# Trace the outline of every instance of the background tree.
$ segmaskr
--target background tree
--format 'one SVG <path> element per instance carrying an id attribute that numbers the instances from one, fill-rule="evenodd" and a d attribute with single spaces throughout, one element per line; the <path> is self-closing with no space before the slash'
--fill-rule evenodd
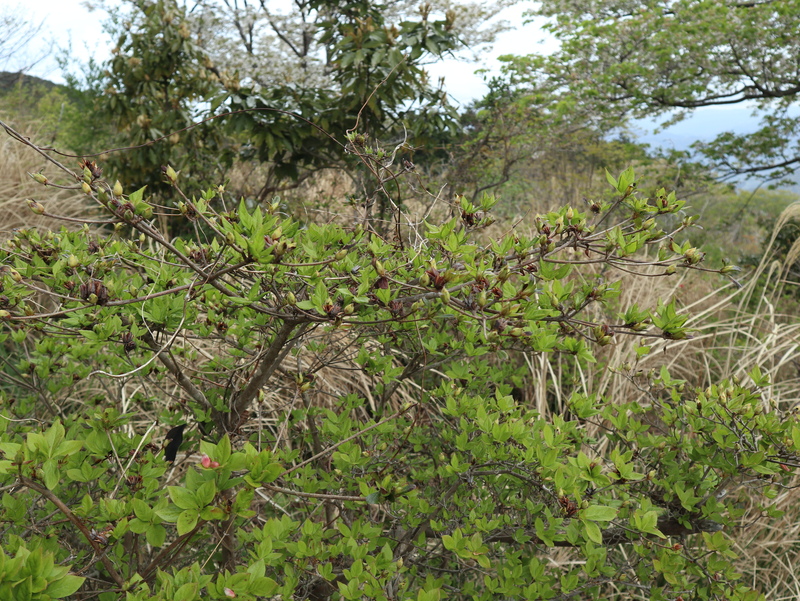
<path id="1" fill-rule="evenodd" d="M 108 145 L 117 147 L 136 146 L 114 154 L 109 164 L 114 172 L 161 190 L 161 182 L 151 175 L 169 161 L 176 169 L 208 174 L 222 173 L 235 161 L 258 164 L 258 175 L 251 173 L 246 188 L 254 188 L 256 176 L 263 178 L 254 195 L 263 202 L 273 193 L 290 189 L 320 169 L 348 167 L 347 173 L 355 177 L 358 172 L 345 133 L 356 126 L 359 130 L 358 146 L 375 147 L 377 134 L 396 148 L 380 161 L 383 169 L 410 157 L 415 146 L 432 145 L 452 135 L 457 125 L 456 115 L 443 90 L 431 85 L 423 64 L 463 46 L 455 26 L 459 12 L 436 15 L 428 5 L 411 19 L 395 21 L 385 7 L 366 2 L 339 3 L 309 2 L 301 4 L 308 34 L 307 63 L 310 70 L 323 54 L 325 77 L 271 78 L 254 73 L 233 72 L 216 63 L 215 56 L 203 49 L 204 44 L 223 53 L 210 42 L 219 32 L 216 21 L 200 14 L 191 16 L 173 0 L 131 0 L 125 10 L 116 11 L 111 27 L 118 39 L 115 55 L 104 69 L 89 72 L 89 85 L 94 91 L 94 106 L 117 129 Z M 218 119 L 212 127 L 196 124 L 223 114 L 229 135 L 223 143 Z M 385 195 L 375 194 L 372 203 L 384 217 L 389 213 Z M 284 40 L 271 38 L 279 52 L 287 50 L 288 31 Z M 186 135 L 189 153 L 174 144 Z M 329 132 L 343 132 L 333 144 Z"/>
<path id="2" fill-rule="evenodd" d="M 776 180 L 795 171 L 800 162 L 799 123 L 794 109 L 800 89 L 797 59 L 800 53 L 794 32 L 800 27 L 800 4 L 795 0 L 773 0 L 766 2 L 671 0 L 643 3 L 572 0 L 545 0 L 533 13 L 552 19 L 546 27 L 560 40 L 561 49 L 545 61 L 544 69 L 564 91 L 567 96 L 612 122 L 623 115 L 642 117 L 667 115 L 675 121 L 698 107 L 743 104 L 761 115 L 761 129 L 748 135 L 725 132 L 708 144 L 696 144 L 697 148 L 720 173 L 727 176 L 758 175 Z"/>
<path id="3" fill-rule="evenodd" d="M 420 2 L 416 0 L 394 0 L 378 3 L 366 1 L 337 3 L 296 0 L 281 3 L 258 1 L 237 2 L 206 0 L 199 3 L 192 12 L 195 26 L 204 46 L 221 68 L 265 87 L 288 85 L 304 88 L 336 88 L 336 56 L 333 47 L 337 40 L 329 33 L 332 25 L 339 21 L 352 25 L 355 19 L 380 18 L 396 36 L 403 29 L 397 24 L 416 22 L 421 16 L 430 21 L 449 21 L 460 48 L 477 50 L 480 46 L 494 40 L 497 34 L 508 27 L 508 23 L 493 18 L 506 7 L 515 4 L 517 0 L 441 2 Z M 434 59 L 440 52 L 432 38 L 428 49 L 431 53 L 426 60 Z M 368 45 L 373 48 L 381 44 L 379 38 L 373 37 Z"/>
<path id="4" fill-rule="evenodd" d="M 226 92 L 209 57 L 197 44 L 187 24 L 185 10 L 173 0 L 131 0 L 127 10 L 115 11 L 108 24 L 109 31 L 116 42 L 112 57 L 102 70 L 89 63 L 86 75 L 90 90 L 88 97 L 77 90 L 78 100 L 88 103 L 85 111 L 106 127 L 105 146 L 125 149 L 109 154 L 108 166 L 117 177 L 134 180 L 148 186 L 152 193 L 165 191 L 159 168 L 168 164 L 192 174 L 196 186 L 204 186 L 219 180 L 232 161 L 234 151 L 219 128 L 201 122 L 213 114 L 208 109 L 209 100 Z M 98 136 L 84 140 L 83 152 L 98 148 Z M 202 188 L 187 191 L 197 194 Z"/>
<path id="5" fill-rule="evenodd" d="M 34 55 L 30 54 L 34 41 L 41 42 L 42 23 L 32 22 L 25 14 L 21 5 L 15 6 L 5 3 L 0 9 L 0 69 L 22 73 L 30 69 L 44 57 L 52 47 L 38 52 Z"/>
<path id="6" fill-rule="evenodd" d="M 486 190 L 503 196 L 502 210 L 510 213 L 545 212 L 565 204 L 582 204 L 585 197 L 602 194 L 607 185 L 605 170 L 615 172 L 634 164 L 653 194 L 661 187 L 674 189 L 685 195 L 709 186 L 713 180 L 707 168 L 690 159 L 687 152 L 654 150 L 636 141 L 623 122 L 600 118 L 592 107 L 566 97 L 555 83 L 542 74 L 545 59 L 538 57 L 520 57 L 504 56 L 500 74 L 487 80 L 489 91 L 483 98 L 472 103 L 461 116 L 462 132 L 448 147 L 449 152 L 444 160 L 438 155 L 427 155 L 423 165 L 455 185 L 458 193 L 467 194 L 475 202 Z"/>

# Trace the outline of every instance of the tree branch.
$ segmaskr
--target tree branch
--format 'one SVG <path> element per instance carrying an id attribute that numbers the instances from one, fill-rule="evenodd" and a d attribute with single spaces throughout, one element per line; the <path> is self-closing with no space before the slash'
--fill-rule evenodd
<path id="1" fill-rule="evenodd" d="M 303 324 L 299 329 L 293 342 L 288 341 L 298 327 L 299 322 L 286 320 L 278 331 L 261 359 L 255 372 L 246 386 L 235 395 L 231 407 L 231 416 L 240 416 L 257 395 L 259 391 L 266 383 L 299 338 L 309 324 Z M 232 419 L 229 424 L 233 423 Z"/>
<path id="2" fill-rule="evenodd" d="M 35 481 L 20 475 L 19 479 L 20 483 L 26 487 L 39 493 L 55 505 L 61 512 L 81 533 L 87 540 L 115 583 L 122 589 L 124 586 L 124 581 L 107 556 L 105 551 L 94 539 L 89 531 L 81 520 L 51 491 L 44 486 Z"/>

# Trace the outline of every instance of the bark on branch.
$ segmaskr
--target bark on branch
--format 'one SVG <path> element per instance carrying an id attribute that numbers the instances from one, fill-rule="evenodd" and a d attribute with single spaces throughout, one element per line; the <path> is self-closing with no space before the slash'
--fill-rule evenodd
<path id="1" fill-rule="evenodd" d="M 94 538 L 81 519 L 76 516 L 55 494 L 43 485 L 35 481 L 25 477 L 19 476 L 20 483 L 26 487 L 37 492 L 55 505 L 58 509 L 81 533 L 91 546 L 94 552 L 106 569 L 109 575 L 120 588 L 124 588 L 124 580 L 114 567 L 113 563 L 108 558 L 105 551 Z"/>

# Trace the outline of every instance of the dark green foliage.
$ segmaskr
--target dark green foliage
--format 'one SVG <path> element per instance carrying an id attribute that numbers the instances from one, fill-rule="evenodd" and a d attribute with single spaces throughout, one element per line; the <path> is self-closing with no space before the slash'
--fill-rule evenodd
<path id="1" fill-rule="evenodd" d="M 113 23 L 111 34 L 117 40 L 113 56 L 97 79 L 90 81 L 97 95 L 91 113 L 94 120 L 112 125 L 116 132 L 102 142 L 115 147 L 131 147 L 109 154 L 108 167 L 114 177 L 147 185 L 151 193 L 159 194 L 167 191 L 159 168 L 169 164 L 191 176 L 195 184 L 187 193 L 196 193 L 219 179 L 233 158 L 230 142 L 224 139 L 218 126 L 201 122 L 211 116 L 206 105 L 211 99 L 226 92 L 211 61 L 197 43 L 187 21 L 186 10 L 173 0 L 130 0 L 129 13 L 120 12 Z"/>

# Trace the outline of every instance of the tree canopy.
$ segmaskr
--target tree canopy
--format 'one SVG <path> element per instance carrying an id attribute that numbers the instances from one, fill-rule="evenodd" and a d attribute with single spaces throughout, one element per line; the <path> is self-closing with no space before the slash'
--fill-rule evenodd
<path id="1" fill-rule="evenodd" d="M 768 0 L 764 2 L 681 0 L 660 0 L 652 2 L 629 2 L 582 0 L 544 0 L 534 13 L 551 19 L 548 28 L 560 41 L 561 49 L 546 61 L 544 70 L 571 97 L 611 120 L 627 114 L 638 118 L 655 115 L 676 119 L 699 107 L 741 104 L 761 115 L 761 129 L 750 134 L 727 132 L 698 148 L 721 173 L 731 175 L 761 175 L 776 179 L 795 171 L 800 164 L 799 123 L 796 107 L 800 86 L 800 49 L 795 33 L 800 27 L 800 4 L 795 0 Z"/>

